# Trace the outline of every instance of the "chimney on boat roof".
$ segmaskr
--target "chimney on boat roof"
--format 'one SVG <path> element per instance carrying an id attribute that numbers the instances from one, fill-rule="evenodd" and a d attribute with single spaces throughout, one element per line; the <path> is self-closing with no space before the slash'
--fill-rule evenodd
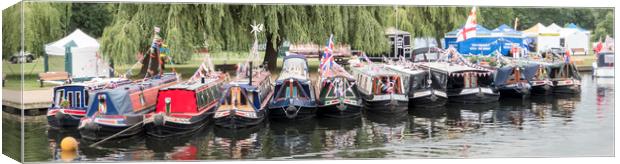
<path id="1" fill-rule="evenodd" d="M 205 84 L 206 82 L 206 78 L 205 77 L 201 77 L 201 84 Z"/>
<path id="2" fill-rule="evenodd" d="M 253 74 L 252 76 L 253 72 L 252 61 L 250 61 L 249 64 L 249 83 L 250 87 L 252 84 L 252 80 L 253 76 L 252 78 Z"/>

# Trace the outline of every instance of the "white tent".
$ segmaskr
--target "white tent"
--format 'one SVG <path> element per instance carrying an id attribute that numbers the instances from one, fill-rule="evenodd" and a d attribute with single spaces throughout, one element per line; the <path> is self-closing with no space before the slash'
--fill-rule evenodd
<path id="1" fill-rule="evenodd" d="M 561 39 L 559 31 L 555 26 L 558 26 L 554 24 L 550 25 L 550 27 L 546 27 L 540 23 L 537 23 L 537 24 L 530 28 L 526 30 L 522 31 L 524 35 L 530 38 L 534 38 L 536 42 L 537 51 L 544 51 L 548 50 L 552 48 L 559 48 L 560 46 L 560 39 Z"/>
<path id="2" fill-rule="evenodd" d="M 563 39 L 564 37 L 565 43 L 565 47 L 577 52 L 576 49 L 582 49 L 584 54 L 585 53 L 589 52 L 590 36 L 590 31 L 585 30 L 571 23 L 567 27 L 560 30 L 560 34 Z"/>
<path id="3" fill-rule="evenodd" d="M 71 68 L 65 68 L 65 70 L 71 70 L 71 74 L 73 78 L 92 77 L 99 77 L 103 76 L 106 77 L 109 75 L 107 62 L 100 57 L 98 50 L 100 46 L 96 39 L 93 38 L 78 29 L 67 36 L 59 40 L 45 45 L 45 50 L 46 54 L 50 55 L 59 56 L 65 56 L 66 52 L 66 45 L 71 44 L 76 44 L 70 49 L 71 55 L 71 61 L 69 61 Z"/>

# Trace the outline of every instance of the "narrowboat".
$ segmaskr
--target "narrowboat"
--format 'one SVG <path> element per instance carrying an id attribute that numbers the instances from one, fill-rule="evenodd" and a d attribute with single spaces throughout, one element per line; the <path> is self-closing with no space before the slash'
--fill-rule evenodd
<path id="1" fill-rule="evenodd" d="M 163 137 L 176 136 L 192 132 L 194 132 L 204 126 L 215 111 L 218 100 L 221 96 L 220 89 L 228 77 L 228 74 L 225 73 L 219 72 L 208 72 L 198 79 L 194 78 L 184 82 L 160 89 L 158 93 L 154 112 L 150 113 L 144 115 L 144 127 L 148 135 L 156 137 Z"/>
<path id="2" fill-rule="evenodd" d="M 597 53 L 597 58 L 595 62 L 592 63 L 593 73 L 593 77 L 613 78 L 614 76 L 614 52 L 602 52 L 598 54 Z"/>
<path id="3" fill-rule="evenodd" d="M 268 103 L 273 94 L 273 84 L 271 78 L 271 74 L 268 70 L 261 68 L 257 68 L 248 71 L 241 76 L 239 76 L 231 82 L 223 86 L 223 96 L 219 99 L 216 111 L 214 116 L 215 124 L 222 127 L 229 128 L 243 128 L 258 125 L 265 119 L 267 112 L 266 112 Z M 249 68 L 252 68 L 251 63 Z"/>
<path id="4" fill-rule="evenodd" d="M 279 119 L 302 119 L 311 118 L 315 116 L 317 108 L 315 93 L 309 77 L 307 60 L 304 55 L 291 54 L 284 57 L 282 70 L 275 82 L 274 93 L 268 106 L 268 114 L 270 118 Z"/>
<path id="5" fill-rule="evenodd" d="M 524 66 L 523 74 L 526 79 L 530 83 L 531 87 L 531 94 L 534 95 L 548 95 L 552 93 L 553 91 L 553 84 L 549 77 L 549 74 L 547 73 L 547 69 L 543 64 L 535 63 L 528 63 L 528 64 Z"/>
<path id="6" fill-rule="evenodd" d="M 377 64 L 369 63 L 367 64 L 357 64 L 352 66 L 351 68 L 353 75 L 356 79 L 356 85 L 358 86 L 358 90 L 366 108 L 369 112 L 382 113 L 400 113 L 408 111 L 408 97 L 404 89 L 403 82 L 399 74 L 396 73 L 385 68 L 383 64 Z"/>
<path id="7" fill-rule="evenodd" d="M 328 72 L 321 73 L 318 77 L 317 84 L 317 89 L 318 97 L 317 101 L 318 105 L 318 109 L 317 114 L 322 116 L 338 118 L 361 116 L 362 100 L 359 95 L 355 81 L 356 81 L 344 68 L 338 65 L 334 65 Z"/>
<path id="8" fill-rule="evenodd" d="M 525 76 L 523 75 L 521 67 L 516 65 L 506 65 L 496 69 L 494 83 L 494 85 L 497 89 L 502 97 L 506 97 L 523 98 L 529 97 L 530 93 L 531 87 Z"/>
<path id="9" fill-rule="evenodd" d="M 427 63 L 420 63 L 420 67 L 426 69 L 430 69 L 432 74 L 441 74 L 447 77 L 446 86 L 446 93 L 450 102 L 463 103 L 474 103 L 472 104 L 494 102 L 499 99 L 499 92 L 492 86 L 494 81 L 493 73 L 486 69 L 473 67 L 463 64 L 457 64 L 446 62 L 429 62 Z"/>
<path id="10" fill-rule="evenodd" d="M 151 78 L 145 79 L 111 89 L 102 90 L 90 97 L 90 104 L 85 116 L 80 121 L 78 129 L 82 137 L 89 140 L 101 140 L 112 136 L 120 138 L 127 137 L 143 132 L 143 123 L 144 115 L 154 111 L 157 100 L 157 94 L 160 89 L 176 84 L 179 77 L 176 73 L 165 73 L 161 75 L 155 75 Z"/>
<path id="11" fill-rule="evenodd" d="M 89 81 L 58 86 L 53 89 L 53 100 L 51 105 L 48 109 L 46 114 L 49 125 L 54 128 L 74 128 L 78 126 L 80 120 L 86 113 L 91 95 L 105 88 L 111 88 L 127 84 L 131 82 L 130 80 L 122 78 L 104 78 L 106 79 L 96 78 Z"/>
<path id="12" fill-rule="evenodd" d="M 399 74 L 403 78 L 404 89 L 408 96 L 410 106 L 418 107 L 436 107 L 445 105 L 448 99 L 445 88 L 445 84 L 447 79 L 444 74 L 433 74 L 429 69 L 423 69 L 419 67 L 413 63 L 409 62 L 399 63 L 401 64 L 391 65 L 387 65 L 386 67 L 391 70 Z"/>
<path id="13" fill-rule="evenodd" d="M 558 62 L 558 63 L 549 64 L 549 76 L 554 85 L 553 91 L 554 93 L 567 94 L 575 94 L 581 92 L 581 77 L 576 67 L 573 63 Z"/>

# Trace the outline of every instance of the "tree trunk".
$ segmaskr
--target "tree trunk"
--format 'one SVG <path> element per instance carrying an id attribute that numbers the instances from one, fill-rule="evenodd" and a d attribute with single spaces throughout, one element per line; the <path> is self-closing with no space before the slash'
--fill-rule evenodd
<path id="1" fill-rule="evenodd" d="M 267 39 L 266 46 L 265 54 L 263 62 L 264 65 L 267 65 L 267 69 L 270 71 L 275 71 L 277 67 L 278 48 L 279 48 L 282 43 L 281 43 L 280 39 L 278 39 L 276 44 L 275 47 L 272 41 L 273 34 L 269 33 L 267 33 L 266 38 Z"/>

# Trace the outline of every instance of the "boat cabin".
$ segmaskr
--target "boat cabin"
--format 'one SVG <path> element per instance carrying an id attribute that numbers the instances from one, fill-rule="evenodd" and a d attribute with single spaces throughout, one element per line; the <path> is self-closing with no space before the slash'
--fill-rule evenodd
<path id="1" fill-rule="evenodd" d="M 614 52 L 602 52 L 598 54 L 597 55 L 597 62 L 596 60 L 597 67 L 614 67 Z"/>
<path id="2" fill-rule="evenodd" d="M 199 113 L 214 107 L 221 94 L 220 90 L 227 75 L 221 73 L 219 74 L 213 74 L 214 76 L 210 77 L 206 77 L 199 80 L 185 82 L 161 89 L 158 94 L 157 99 L 157 103 L 155 113 Z"/>
<path id="3" fill-rule="evenodd" d="M 475 68 L 464 65 L 447 63 L 448 62 L 431 62 L 427 63 L 420 63 L 421 67 L 428 69 L 430 68 L 432 72 L 434 72 L 448 76 L 447 77 L 447 82 L 446 87 L 448 92 L 454 92 L 458 93 L 460 90 L 465 89 L 482 87 L 489 88 L 493 85 L 494 79 L 493 74 L 489 71 L 485 69 L 479 68 Z"/>
<path id="4" fill-rule="evenodd" d="M 220 106 L 218 107 L 218 111 L 235 109 L 248 112 L 254 112 L 262 109 L 266 104 L 266 100 L 271 96 L 272 92 L 271 88 L 272 84 L 270 79 L 271 75 L 268 71 L 260 71 L 253 75 L 252 79 L 251 77 L 252 82 L 250 84 L 250 79 L 244 78 L 237 79 L 231 82 L 223 87 L 224 96 L 222 100 L 220 100 Z"/>
<path id="5" fill-rule="evenodd" d="M 129 84 L 131 81 L 127 79 L 117 78 L 110 78 L 106 79 L 94 79 L 90 81 L 59 86 L 55 87 L 53 93 L 53 99 L 51 108 L 79 109 L 84 109 L 88 107 L 90 95 L 94 93 L 92 92 L 106 88 L 110 88 L 115 87 L 122 85 Z"/>
<path id="6" fill-rule="evenodd" d="M 368 65 L 363 68 L 359 69 L 354 69 L 354 75 L 358 84 L 359 91 L 365 94 L 370 95 L 400 94 L 404 94 L 404 85 L 402 80 L 400 76 L 396 73 L 388 70 L 378 65 Z"/>

